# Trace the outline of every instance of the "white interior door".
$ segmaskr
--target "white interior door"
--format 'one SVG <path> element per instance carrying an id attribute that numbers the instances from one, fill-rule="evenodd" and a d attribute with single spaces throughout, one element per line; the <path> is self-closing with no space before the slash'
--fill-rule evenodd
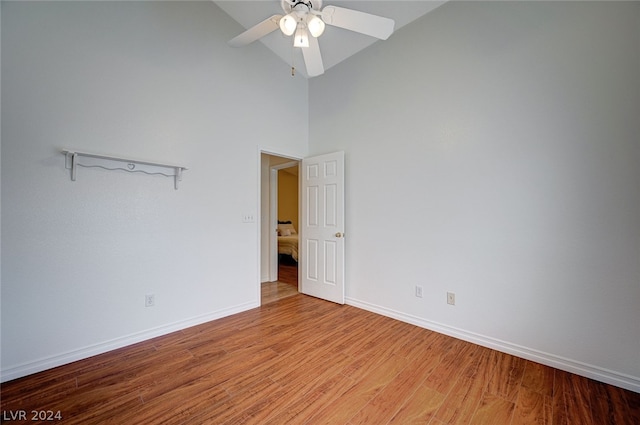
<path id="1" fill-rule="evenodd" d="M 334 153 L 303 159 L 300 179 L 301 183 L 302 211 L 301 215 L 299 248 L 301 257 L 299 274 L 300 292 L 344 305 L 345 292 L 344 278 L 344 151 Z"/>

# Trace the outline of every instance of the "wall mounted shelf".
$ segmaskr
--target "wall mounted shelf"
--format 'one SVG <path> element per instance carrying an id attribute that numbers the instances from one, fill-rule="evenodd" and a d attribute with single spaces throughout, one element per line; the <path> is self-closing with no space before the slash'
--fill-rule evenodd
<path id="1" fill-rule="evenodd" d="M 178 190 L 178 182 L 182 180 L 182 172 L 188 168 L 180 166 L 134 160 L 122 158 L 70 151 L 65 150 L 61 152 L 65 155 L 65 168 L 71 170 L 71 180 L 76 181 L 77 166 L 86 167 L 93 167 L 102 168 L 108 170 L 121 170 L 129 172 L 140 172 L 152 175 L 157 174 L 169 177 L 174 177 L 174 188 Z"/>

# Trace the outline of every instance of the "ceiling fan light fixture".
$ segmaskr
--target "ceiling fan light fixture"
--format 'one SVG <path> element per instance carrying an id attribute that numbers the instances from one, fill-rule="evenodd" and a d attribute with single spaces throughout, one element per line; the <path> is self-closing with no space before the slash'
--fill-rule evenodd
<path id="1" fill-rule="evenodd" d="M 329 6 L 323 7 L 323 0 L 280 0 L 282 10 L 281 14 L 274 14 L 241 33 L 229 41 L 229 45 L 233 47 L 241 47 L 252 43 L 280 29 L 285 36 L 294 36 L 294 47 L 302 47 L 301 51 L 307 71 L 307 77 L 313 77 L 324 73 L 324 67 L 318 38 L 323 34 L 326 25 L 333 26 L 382 40 L 386 40 L 394 31 L 395 21 L 391 19 L 356 10 L 338 6 Z M 292 50 L 292 63 L 297 51 Z"/>
<path id="2" fill-rule="evenodd" d="M 293 13 L 293 12 L 281 18 L 279 24 L 281 30 L 285 35 L 290 36 L 296 31 L 297 25 L 297 20 Z"/>
<path id="3" fill-rule="evenodd" d="M 296 30 L 294 41 L 294 47 L 309 47 L 309 40 L 307 31 L 305 27 L 301 26 Z"/>
<path id="4" fill-rule="evenodd" d="M 310 34 L 315 38 L 319 37 L 323 33 L 325 29 L 325 25 L 324 21 L 317 16 L 310 14 L 309 15 L 307 26 Z"/>

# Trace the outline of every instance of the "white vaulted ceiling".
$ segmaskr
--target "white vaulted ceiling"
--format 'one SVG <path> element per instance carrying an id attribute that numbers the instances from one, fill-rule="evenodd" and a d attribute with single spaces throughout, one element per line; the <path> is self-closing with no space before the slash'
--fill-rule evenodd
<path id="1" fill-rule="evenodd" d="M 334 5 L 386 17 L 395 20 L 395 31 L 436 8 L 446 2 L 426 0 L 415 1 L 380 1 L 358 0 L 344 1 L 324 0 L 322 7 L 329 5 Z M 318 38 L 325 71 L 377 41 L 384 42 L 368 36 L 340 28 L 327 25 L 324 33 Z M 279 0 L 243 1 L 245 0 L 227 1 L 213 1 L 244 28 L 248 29 L 272 15 L 283 13 Z M 293 62 L 297 72 L 306 77 L 306 71 L 300 48 L 293 48 L 293 41 L 291 37 L 287 37 L 278 30 L 264 37 L 260 41 L 290 66 Z"/>

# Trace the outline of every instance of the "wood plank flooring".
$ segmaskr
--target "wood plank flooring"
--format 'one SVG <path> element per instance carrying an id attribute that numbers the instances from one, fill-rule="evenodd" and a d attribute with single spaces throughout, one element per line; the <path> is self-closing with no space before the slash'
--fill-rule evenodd
<path id="1" fill-rule="evenodd" d="M 291 296 L 298 294 L 297 286 L 292 285 L 287 283 L 283 283 L 279 281 L 274 282 L 265 282 L 261 284 L 261 305 L 263 305 Z"/>
<path id="2" fill-rule="evenodd" d="M 32 411 L 60 412 L 63 421 L 48 421 L 68 424 L 329 424 L 333 425 L 394 424 L 591 425 L 620 425 L 640 423 L 640 395 L 449 337 L 348 306 L 341 306 L 299 294 L 255 309 L 6 383 L 1 386 L 3 423 L 31 423 Z M 25 410 L 28 421 L 12 421 L 8 415 Z"/>
<path id="3" fill-rule="evenodd" d="M 261 284 L 261 306 L 290 296 L 298 294 L 298 269 L 297 264 L 293 263 L 294 264 L 280 262 L 278 268 L 278 281 L 272 282 L 265 282 Z"/>
<path id="4" fill-rule="evenodd" d="M 298 282 L 298 267 L 297 263 L 292 260 L 287 261 L 283 261 L 279 262 L 278 269 L 278 280 L 281 282 L 291 284 L 297 286 Z"/>

